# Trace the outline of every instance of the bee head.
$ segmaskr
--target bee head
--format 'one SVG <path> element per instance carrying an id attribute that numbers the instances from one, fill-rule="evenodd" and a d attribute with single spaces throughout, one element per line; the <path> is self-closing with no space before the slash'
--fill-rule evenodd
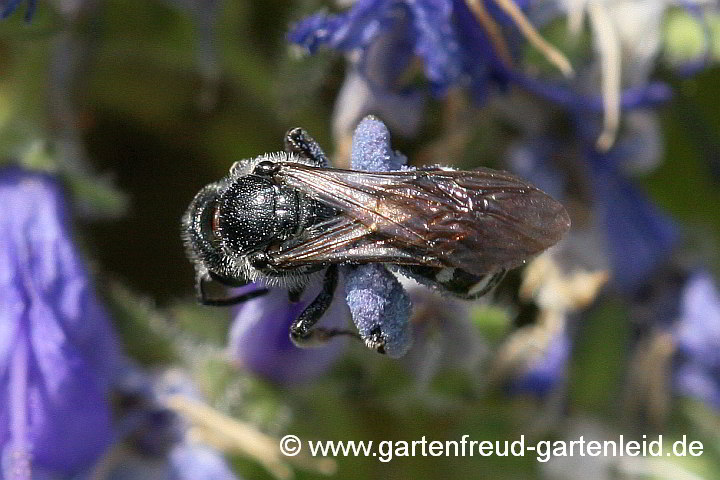
<path id="1" fill-rule="evenodd" d="M 240 275 L 235 259 L 226 253 L 218 225 L 218 211 L 222 194 L 227 188 L 227 182 L 219 182 L 208 185 L 199 191 L 191 202 L 182 219 L 182 234 L 187 254 L 194 264 L 199 277 L 208 278 L 208 277 L 230 286 L 246 284 L 246 282 Z"/>

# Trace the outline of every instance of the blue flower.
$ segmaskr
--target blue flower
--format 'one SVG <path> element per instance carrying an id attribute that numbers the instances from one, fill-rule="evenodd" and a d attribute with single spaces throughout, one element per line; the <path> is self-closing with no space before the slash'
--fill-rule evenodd
<path id="1" fill-rule="evenodd" d="M 451 86 L 469 86 L 478 100 L 486 95 L 488 82 L 495 80 L 504 83 L 504 68 L 484 30 L 480 26 L 464 0 L 358 0 L 349 11 L 335 15 L 320 13 L 307 18 L 294 26 L 288 37 L 290 41 L 305 47 L 310 53 L 314 53 L 321 45 L 344 52 L 359 50 L 364 57 L 369 47 L 384 32 L 401 30 L 397 35 L 406 41 L 393 43 L 395 51 L 386 57 L 400 59 L 398 65 L 403 66 L 410 54 L 421 58 L 424 62 L 424 69 L 434 94 L 443 96 Z"/>
<path id="2" fill-rule="evenodd" d="M 289 302 L 287 290 L 273 287 L 267 295 L 245 302 L 233 311 L 234 321 L 231 328 L 228 348 L 231 359 L 240 366 L 254 373 L 279 383 L 293 383 L 309 381 L 324 373 L 344 351 L 347 343 L 347 337 L 339 337 L 318 348 L 299 348 L 292 343 L 289 337 L 289 327 L 319 291 L 317 288 L 308 288 L 298 303 Z M 343 329 L 347 328 L 349 314 L 343 300 L 336 297 L 320 323 L 324 327 Z M 237 291 L 241 293 L 259 287 L 252 285 Z"/>
<path id="3" fill-rule="evenodd" d="M 111 443 L 110 411 L 107 397 L 109 387 L 121 359 L 121 353 L 107 314 L 91 289 L 86 268 L 72 242 L 63 195 L 57 183 L 49 176 L 26 172 L 14 166 L 0 170 L 0 273 L 0 446 L 6 478 L 15 478 L 22 473 L 29 474 L 29 469 L 67 474 L 78 472 L 92 465 Z"/>
<path id="4" fill-rule="evenodd" d="M 169 455 L 170 471 L 169 480 L 237 480 L 237 477 L 223 457 L 219 452 L 209 447 L 184 441 L 173 448 Z"/>
<path id="5" fill-rule="evenodd" d="M 713 279 L 707 272 L 699 271 L 691 275 L 684 287 L 680 297 L 680 315 L 674 334 L 678 357 L 677 369 L 674 376 L 675 388 L 679 393 L 697 398 L 720 410 L 720 293 Z"/>
<path id="6" fill-rule="evenodd" d="M 562 143 L 549 136 L 541 136 L 518 142 L 510 148 L 507 156 L 508 165 L 512 171 L 533 184 L 559 201 L 566 199 L 569 180 L 567 172 L 553 166 L 552 157 L 562 150 Z"/>
<path id="7" fill-rule="evenodd" d="M 4 19 L 10 16 L 19 6 L 24 0 L 9 0 L 9 1 L 0 3 L 0 18 Z M 29 22 L 34 14 L 36 7 L 36 0 L 27 0 L 27 8 L 25 14 L 25 21 Z"/>
<path id="8" fill-rule="evenodd" d="M 591 167 L 590 178 L 594 192 L 593 207 L 596 216 L 606 230 L 606 239 L 609 258 L 612 271 L 612 282 L 623 291 L 631 292 L 635 291 L 648 281 L 653 273 L 667 262 L 668 257 L 679 241 L 679 230 L 676 224 L 621 174 L 619 160 L 624 158 L 623 149 L 619 146 L 607 154 L 601 154 L 591 147 L 586 149 L 586 157 Z"/>
<path id="9" fill-rule="evenodd" d="M 539 97 L 549 101 L 571 112 L 603 112 L 605 108 L 603 97 L 599 94 L 582 94 L 570 88 L 557 84 L 536 79 L 516 71 L 508 71 L 507 76 L 513 83 L 525 90 Z M 619 93 L 619 107 L 624 111 L 656 107 L 665 104 L 673 98 L 673 91 L 667 83 L 658 81 L 650 81 L 641 85 L 626 88 Z"/>
<path id="10" fill-rule="evenodd" d="M 350 60 L 343 84 L 337 96 L 333 113 L 333 135 L 337 142 L 352 138 L 353 130 L 365 116 L 372 113 L 381 116 L 396 133 L 409 136 L 414 134 L 422 123 L 422 113 L 427 96 L 423 90 L 406 86 L 403 80 L 413 58 L 411 29 L 399 27 L 381 33 L 365 50 L 361 57 Z M 404 17 L 401 22 L 408 21 Z"/>
<path id="11" fill-rule="evenodd" d="M 106 465 L 109 480 L 150 480 L 160 478 L 168 480 L 236 480 L 237 478 L 220 452 L 190 439 L 188 435 L 189 425 L 178 413 L 166 406 L 168 397 L 178 396 L 205 405 L 199 395 L 194 384 L 180 370 L 169 370 L 159 375 L 151 377 L 130 364 L 117 384 L 117 394 L 121 408 L 118 425 L 120 438 L 132 447 L 123 451 L 123 455 L 113 455 L 113 462 Z"/>
<path id="12" fill-rule="evenodd" d="M 511 393 L 516 394 L 524 393 L 544 397 L 565 381 L 567 363 L 570 355 L 571 341 L 565 328 L 554 333 L 543 353 L 531 362 L 509 382 L 508 388 Z"/>

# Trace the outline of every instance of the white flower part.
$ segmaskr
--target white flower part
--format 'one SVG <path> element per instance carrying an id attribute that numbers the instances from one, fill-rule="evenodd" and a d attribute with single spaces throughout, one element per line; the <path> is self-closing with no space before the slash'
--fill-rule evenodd
<path id="1" fill-rule="evenodd" d="M 587 5 L 589 19 L 592 26 L 595 40 L 595 46 L 599 54 L 602 74 L 602 91 L 604 111 L 603 130 L 595 145 L 602 151 L 607 151 L 614 143 L 619 126 L 620 116 L 621 77 L 622 68 L 620 41 L 616 28 L 608 11 L 604 4 L 600 2 L 592 2 Z"/>
<path id="2" fill-rule="evenodd" d="M 662 39 L 662 25 L 664 14 L 671 2 L 660 0 L 631 1 L 615 2 L 607 7 L 609 16 L 615 25 L 616 31 L 623 48 L 623 54 L 628 57 L 625 63 L 627 73 L 626 77 L 629 84 L 638 84 L 646 81 L 649 74 L 653 67 L 653 63 L 660 50 Z"/>
<path id="3" fill-rule="evenodd" d="M 614 145 L 620 121 L 620 106 L 622 85 L 637 85 L 645 83 L 660 49 L 662 40 L 662 23 L 666 12 L 670 7 L 683 5 L 708 6 L 715 0 L 612 0 L 556 0 L 557 6 L 567 14 L 569 30 L 576 34 L 580 32 L 586 13 L 592 30 L 595 49 L 598 53 L 601 72 L 601 85 L 604 107 L 603 130 L 597 142 L 598 149 L 606 150 Z"/>
<path id="4" fill-rule="evenodd" d="M 569 60 L 558 50 L 541 36 L 519 7 L 511 0 L 493 0 L 496 5 L 508 15 L 525 39 L 536 49 L 542 53 L 549 62 L 553 64 L 567 77 L 571 77 L 575 74 L 573 68 Z M 468 6 L 475 11 L 483 7 L 479 0 L 468 0 Z"/>
<path id="5" fill-rule="evenodd" d="M 374 114 L 380 117 L 397 133 L 404 136 L 414 135 L 418 130 L 421 124 L 422 117 L 421 113 L 425 103 L 425 97 L 421 91 L 406 93 L 397 93 L 374 88 L 357 68 L 351 65 L 346 74 L 344 82 L 336 100 L 332 116 L 332 123 L 333 137 L 337 139 L 346 138 L 350 139 L 355 128 L 362 119 L 369 114 Z"/>

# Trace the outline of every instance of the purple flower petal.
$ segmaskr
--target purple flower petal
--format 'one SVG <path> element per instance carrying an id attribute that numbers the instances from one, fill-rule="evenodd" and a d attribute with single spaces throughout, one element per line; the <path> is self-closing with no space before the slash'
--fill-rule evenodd
<path id="1" fill-rule="evenodd" d="M 676 334 L 676 340 L 679 351 L 696 362 L 707 367 L 720 369 L 720 295 L 713 279 L 707 272 L 698 272 L 691 276 L 682 293 L 680 304 L 680 320 Z"/>
<path id="2" fill-rule="evenodd" d="M 565 380 L 567 362 L 570 354 L 571 346 L 570 338 L 565 329 L 555 334 L 543 355 L 535 360 L 522 372 L 513 379 L 509 385 L 510 392 L 515 394 L 522 393 L 534 394 L 540 397 L 544 397 Z"/>
<path id="3" fill-rule="evenodd" d="M 461 51 L 465 81 L 469 87 L 475 102 L 480 104 L 485 100 L 493 83 L 504 89 L 507 84 L 507 70 L 504 64 L 500 61 L 492 43 L 488 37 L 486 32 L 480 25 L 464 0 L 454 0 L 455 10 L 455 16 L 458 40 L 461 46 Z M 434 91 L 436 95 L 443 93 L 451 85 L 436 85 Z M 466 86 L 461 82 L 457 82 L 461 86 Z M 462 76 L 457 80 L 463 80 Z"/>
<path id="4" fill-rule="evenodd" d="M 453 22 L 453 2 L 446 0 L 420 0 L 407 3 L 412 13 L 414 31 L 416 38 L 414 53 L 424 60 L 426 75 L 432 84 L 436 86 L 436 91 L 441 94 L 450 85 L 456 83 L 462 72 L 462 58 L 460 54 L 460 47 Z"/>
<path id="5" fill-rule="evenodd" d="M 694 397 L 717 409 L 720 409 L 720 293 L 713 278 L 705 271 L 700 270 L 694 273 L 689 277 L 680 295 L 680 308 L 679 319 L 673 333 L 677 353 L 674 376 L 674 386 L 676 391 L 683 395 Z"/>
<path id="6" fill-rule="evenodd" d="M 608 247 L 613 274 L 612 281 L 623 290 L 634 291 L 647 281 L 650 275 L 662 265 L 679 240 L 679 229 L 671 219 L 661 212 L 637 189 L 619 173 L 612 156 L 601 155 L 593 150 L 588 153 L 592 171 L 591 179 L 593 183 L 595 211 L 601 222 L 606 226 Z"/>
<path id="7" fill-rule="evenodd" d="M 110 412 L 107 400 L 108 389 L 120 362 L 121 354 L 107 315 L 90 288 L 86 269 L 71 241 L 62 194 L 57 184 L 48 176 L 24 172 L 18 168 L 11 167 L 0 170 L 0 202 L 4 206 L 0 216 L 0 377 L 3 387 L 0 391 L 0 443 L 6 457 L 8 449 L 17 449 L 18 458 L 29 455 L 33 464 L 42 469 L 63 473 L 77 472 L 91 465 L 111 442 Z"/>
<path id="8" fill-rule="evenodd" d="M 292 343 L 289 337 L 289 328 L 292 323 L 318 293 L 320 289 L 308 287 L 300 302 L 290 303 L 286 289 L 274 288 L 266 295 L 246 302 L 235 309 L 228 348 L 230 356 L 234 362 L 252 372 L 279 383 L 295 383 L 308 381 L 323 374 L 343 352 L 347 343 L 347 338 L 342 337 L 336 338 L 324 345 L 316 348 L 299 348 Z M 336 297 L 319 323 L 322 327 L 343 329 L 347 328 L 348 310 L 341 297 Z"/>
<path id="9" fill-rule="evenodd" d="M 512 70 L 507 72 L 508 78 L 515 84 L 531 93 L 572 111 L 583 112 L 604 112 L 604 107 L 602 95 L 583 95 L 563 86 L 535 79 L 517 71 Z M 642 85 L 625 89 L 621 93 L 620 106 L 623 111 L 660 106 L 666 103 L 672 99 L 673 93 L 669 85 L 663 82 L 649 82 Z"/>
<path id="10" fill-rule="evenodd" d="M 186 442 L 176 445 L 169 454 L 170 470 L 169 480 L 234 480 L 238 478 L 232 471 L 222 455 L 217 451 L 203 445 Z"/>
<path id="11" fill-rule="evenodd" d="M 9 0 L 4 6 L 0 6 L 0 18 L 4 19 L 9 17 L 19 6 L 24 0 Z M 27 0 L 27 8 L 25 14 L 25 21 L 28 22 L 31 20 L 36 8 L 36 0 Z"/>
<path id="12" fill-rule="evenodd" d="M 388 33 L 406 41 L 393 43 L 385 57 L 398 59 L 398 65 L 403 65 L 410 54 L 423 59 L 426 74 L 435 95 L 443 96 L 452 85 L 470 85 L 477 100 L 484 98 L 488 82 L 505 80 L 504 68 L 497 58 L 492 44 L 463 0 L 422 0 L 410 1 L 388 0 L 357 0 L 347 12 L 337 15 L 316 14 L 296 24 L 288 36 L 289 41 L 303 46 L 313 54 L 321 44 L 340 51 L 361 50 L 360 65 L 364 64 L 369 45 L 380 38 L 380 33 Z M 369 77 L 370 81 L 382 88 L 388 88 L 388 84 Z"/>
<path id="13" fill-rule="evenodd" d="M 338 15 L 331 15 L 320 13 L 313 15 L 294 25 L 288 36 L 289 41 L 303 46 L 311 53 L 315 52 L 319 46 L 324 45 L 340 51 L 346 51 L 357 48 L 365 48 L 381 30 L 392 24 L 395 16 L 393 10 L 398 5 L 395 1 L 379 0 L 358 0 L 349 11 Z"/>
<path id="14" fill-rule="evenodd" d="M 406 74 L 414 58 L 414 48 L 415 36 L 411 24 L 411 16 L 408 8 L 397 8 L 393 10 L 392 27 L 382 30 L 367 46 L 363 51 L 363 55 L 358 60 L 353 62 L 364 77 L 375 89 L 392 91 L 397 90 L 401 79 Z"/>
<path id="15" fill-rule="evenodd" d="M 398 133 L 409 136 L 416 132 L 422 121 L 422 112 L 427 95 L 423 89 L 406 87 L 404 78 L 413 58 L 413 39 L 406 11 L 395 28 L 385 30 L 366 48 L 362 57 L 356 61 L 352 61 L 346 72 L 345 80 L 336 100 L 333 115 L 333 133 L 336 139 L 349 137 L 362 118 L 369 114 L 379 115 Z"/>

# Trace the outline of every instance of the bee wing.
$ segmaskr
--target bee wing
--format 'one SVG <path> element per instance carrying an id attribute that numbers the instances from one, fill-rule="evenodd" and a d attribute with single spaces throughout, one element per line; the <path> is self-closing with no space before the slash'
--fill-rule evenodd
<path id="1" fill-rule="evenodd" d="M 341 215 L 326 222 L 321 223 L 307 230 L 301 235 L 283 244 L 279 250 L 271 254 L 273 266 L 283 269 L 312 264 L 345 263 L 390 263 L 402 265 L 416 265 L 421 262 L 409 252 L 403 250 L 374 235 L 366 226 L 345 215 Z M 443 266 L 439 263 L 430 263 L 431 266 Z"/>
<path id="2" fill-rule="evenodd" d="M 436 168 L 378 173 L 313 167 L 291 162 L 283 162 L 276 177 L 281 182 L 295 188 L 341 211 L 348 219 L 347 224 L 364 230 L 363 238 L 375 239 L 400 251 L 412 252 L 417 264 L 456 267 L 477 275 L 497 270 L 513 268 L 558 242 L 570 227 L 569 217 L 562 205 L 537 188 L 510 174 L 488 169 L 461 171 Z"/>

